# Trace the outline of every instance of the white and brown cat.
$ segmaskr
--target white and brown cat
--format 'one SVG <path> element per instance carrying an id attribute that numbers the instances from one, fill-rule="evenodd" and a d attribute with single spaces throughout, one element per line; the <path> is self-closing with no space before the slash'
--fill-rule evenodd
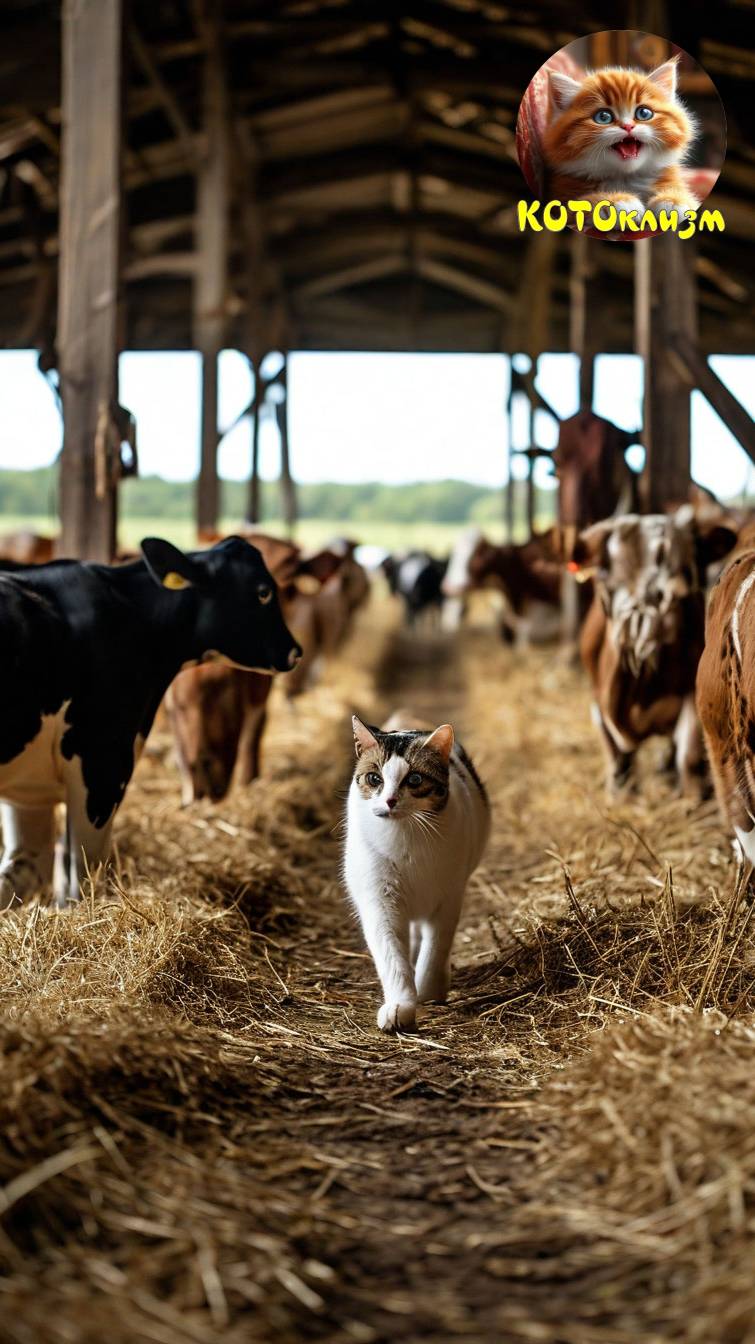
<path id="1" fill-rule="evenodd" d="M 383 1002 L 376 1019 L 382 1031 L 411 1030 L 415 1027 L 417 1003 L 446 999 L 449 983 L 449 958 L 468 880 L 480 861 L 489 835 L 490 813 L 485 787 L 448 723 L 433 730 L 397 727 L 394 718 L 382 729 L 369 727 L 354 715 L 353 728 L 357 762 L 348 797 L 344 873 L 347 890 L 357 911 L 382 986 Z"/>
<path id="2" fill-rule="evenodd" d="M 698 208 L 680 168 L 695 135 L 695 123 L 676 95 L 677 59 L 673 58 L 649 73 L 631 69 L 608 67 L 587 74 L 581 82 L 555 70 L 549 72 L 550 118 L 542 145 L 548 171 L 547 199 L 562 200 L 610 201 L 617 209 L 636 210 L 638 223 L 645 211 L 676 210 L 681 221 L 686 210 Z"/>

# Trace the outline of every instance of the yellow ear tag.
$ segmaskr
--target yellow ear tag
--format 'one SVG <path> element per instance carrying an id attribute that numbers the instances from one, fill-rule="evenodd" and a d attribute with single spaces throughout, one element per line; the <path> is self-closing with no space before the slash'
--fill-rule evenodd
<path id="1" fill-rule="evenodd" d="M 171 590 L 182 590 L 191 586 L 190 581 L 175 571 L 168 571 L 165 575 L 162 581 L 163 586 Z"/>

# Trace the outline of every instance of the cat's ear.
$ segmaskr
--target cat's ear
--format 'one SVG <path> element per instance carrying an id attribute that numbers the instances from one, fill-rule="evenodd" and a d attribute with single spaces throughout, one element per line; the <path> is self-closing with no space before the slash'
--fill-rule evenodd
<path id="1" fill-rule="evenodd" d="M 551 109 L 554 114 L 563 112 L 570 106 L 581 87 L 580 83 L 569 76 L 560 72 L 549 70 L 549 89 Z"/>
<path id="2" fill-rule="evenodd" d="M 678 63 L 679 56 L 675 56 L 658 67 L 647 75 L 648 80 L 657 86 L 668 99 L 673 100 L 676 94 Z"/>
<path id="3" fill-rule="evenodd" d="M 423 742 L 423 747 L 432 750 L 447 762 L 454 744 L 454 730 L 450 724 L 442 724 Z"/>
<path id="4" fill-rule="evenodd" d="M 356 755 L 359 758 L 365 750 L 378 746 L 378 742 L 375 736 L 365 724 L 356 715 L 352 715 L 352 720 L 353 732 Z"/>

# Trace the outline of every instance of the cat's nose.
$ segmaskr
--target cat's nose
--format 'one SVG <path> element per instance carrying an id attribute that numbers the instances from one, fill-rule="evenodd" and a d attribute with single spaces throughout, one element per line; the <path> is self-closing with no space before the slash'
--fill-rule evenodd
<path id="1" fill-rule="evenodd" d="M 621 128 L 628 132 L 634 131 L 634 122 L 629 122 L 627 123 L 621 123 Z"/>
<path id="2" fill-rule="evenodd" d="M 396 806 L 398 800 L 396 796 L 385 799 L 386 806 L 391 810 Z"/>

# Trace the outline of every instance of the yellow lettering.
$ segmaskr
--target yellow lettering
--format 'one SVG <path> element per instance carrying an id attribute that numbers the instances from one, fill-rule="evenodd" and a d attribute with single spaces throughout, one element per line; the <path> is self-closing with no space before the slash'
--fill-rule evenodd
<path id="1" fill-rule="evenodd" d="M 662 209 L 659 216 L 659 220 L 661 231 L 665 233 L 670 230 L 675 232 L 678 224 L 678 213 L 676 209 L 672 209 L 669 213 L 666 209 Z"/>
<path id="2" fill-rule="evenodd" d="M 568 216 L 567 211 L 563 204 L 558 201 L 549 201 L 546 205 L 544 211 L 544 222 L 547 229 L 552 232 L 559 232 L 563 230 L 566 225 Z M 558 217 L 554 219 L 554 213 L 558 211 Z"/>
<path id="3" fill-rule="evenodd" d="M 648 230 L 655 232 L 658 226 L 655 214 L 649 210 L 645 210 L 640 223 L 641 230 L 644 231 Z"/>
<path id="4" fill-rule="evenodd" d="M 710 231 L 717 231 L 722 232 L 726 229 L 724 219 L 719 209 L 711 210 L 705 209 L 700 213 L 698 228 L 701 230 L 706 229 Z"/>
<path id="5" fill-rule="evenodd" d="M 640 227 L 636 219 L 637 211 L 635 207 L 628 210 L 624 208 L 620 208 L 619 213 L 619 228 L 623 231 L 638 232 Z"/>
<path id="6" fill-rule="evenodd" d="M 695 232 L 695 223 L 697 216 L 697 212 L 693 210 L 685 212 L 685 220 L 678 232 L 678 238 L 683 239 L 690 238 Z"/>
<path id="7" fill-rule="evenodd" d="M 595 228 L 602 232 L 608 232 L 613 230 L 616 226 L 618 217 L 616 209 L 614 205 L 607 201 L 597 202 L 593 209 L 592 221 Z M 607 208 L 607 214 L 603 215 L 604 208 Z"/>
<path id="8" fill-rule="evenodd" d="M 577 216 L 576 225 L 578 232 L 583 231 L 586 217 L 590 214 L 592 207 L 590 203 L 586 201 L 576 201 L 570 200 L 568 204 L 569 209 Z"/>
<path id="9" fill-rule="evenodd" d="M 527 226 L 538 232 L 542 231 L 543 227 L 537 218 L 537 212 L 540 206 L 540 201 L 529 203 L 523 200 L 517 201 L 517 214 L 519 230 L 523 232 Z"/>

